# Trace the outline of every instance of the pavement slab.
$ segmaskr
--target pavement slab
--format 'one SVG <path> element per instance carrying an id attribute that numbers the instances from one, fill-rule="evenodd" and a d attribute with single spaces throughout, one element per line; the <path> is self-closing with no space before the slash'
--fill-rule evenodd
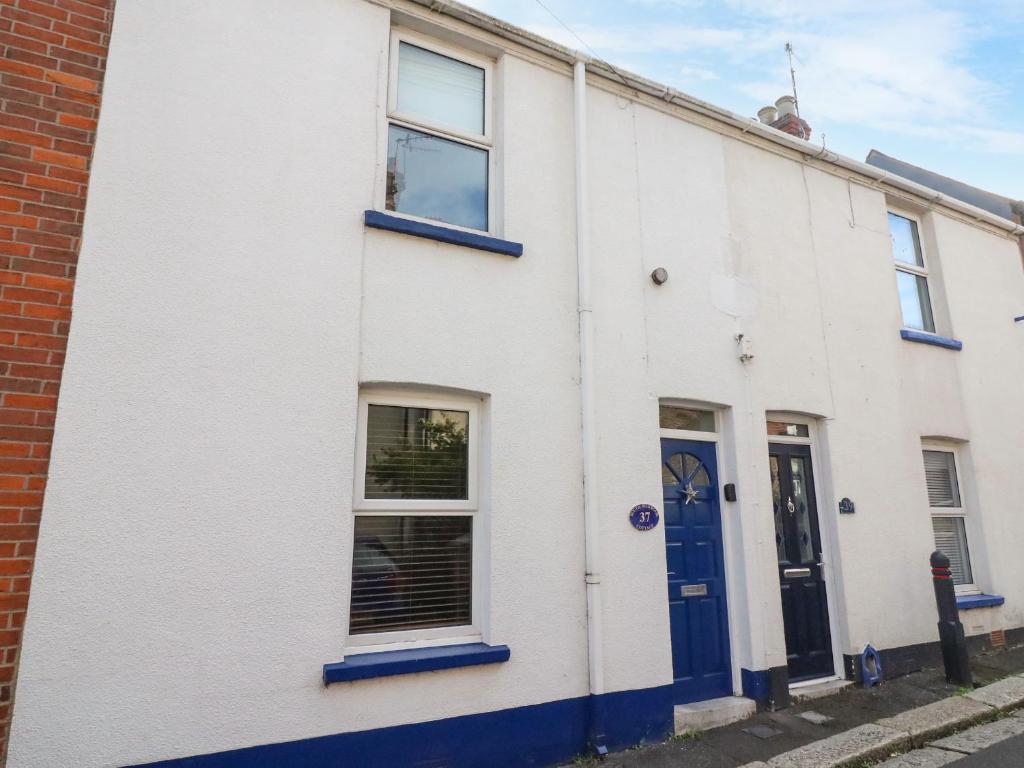
<path id="1" fill-rule="evenodd" d="M 768 762 L 769 768 L 838 768 L 877 758 L 886 756 L 908 744 L 909 740 L 907 733 L 877 724 L 866 724 L 773 757 Z"/>
<path id="2" fill-rule="evenodd" d="M 1019 706 L 1024 703 L 1024 677 L 1012 676 L 975 690 L 967 694 L 966 697 L 1002 710 Z"/>
<path id="3" fill-rule="evenodd" d="M 877 765 L 873 768 L 938 768 L 964 757 L 959 753 L 929 747 L 906 753 L 893 758 Z"/>
<path id="4" fill-rule="evenodd" d="M 797 716 L 815 725 L 824 725 L 835 720 L 831 717 L 814 711 L 805 711 Z"/>
<path id="5" fill-rule="evenodd" d="M 879 720 L 878 725 L 908 733 L 919 742 L 929 738 L 972 723 L 994 714 L 993 707 L 965 696 L 953 696 L 918 708 L 909 710 L 895 716 Z"/>
<path id="6" fill-rule="evenodd" d="M 964 754 L 972 754 L 1012 737 L 1024 734 L 1024 718 L 1016 717 L 1006 717 L 998 720 L 968 729 L 939 740 L 931 742 L 931 746 Z"/>

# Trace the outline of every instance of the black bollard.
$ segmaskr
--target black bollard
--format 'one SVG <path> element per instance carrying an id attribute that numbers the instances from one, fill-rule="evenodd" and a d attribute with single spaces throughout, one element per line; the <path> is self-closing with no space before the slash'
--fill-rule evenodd
<path id="1" fill-rule="evenodd" d="M 938 628 L 947 682 L 964 687 L 974 687 L 963 627 L 960 621 L 956 601 L 954 585 L 950 569 L 950 561 L 942 552 L 934 551 L 930 559 L 936 603 L 939 617 Z"/>

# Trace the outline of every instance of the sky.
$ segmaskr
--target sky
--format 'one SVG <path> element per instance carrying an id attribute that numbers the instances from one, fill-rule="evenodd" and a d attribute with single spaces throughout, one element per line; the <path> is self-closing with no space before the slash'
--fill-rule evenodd
<path id="1" fill-rule="evenodd" d="M 759 108 L 792 91 L 785 42 L 792 42 L 801 116 L 812 125 L 812 142 L 861 161 L 872 148 L 917 165 L 1015 199 L 1024 199 L 1024 0 L 620 0 L 462 0 L 484 12 L 744 116 L 754 117 Z M 547 7 L 587 45 L 568 32 L 543 6 Z"/>

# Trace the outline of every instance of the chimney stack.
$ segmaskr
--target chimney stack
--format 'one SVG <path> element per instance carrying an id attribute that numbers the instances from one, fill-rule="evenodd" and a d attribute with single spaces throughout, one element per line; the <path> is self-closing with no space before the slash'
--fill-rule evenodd
<path id="1" fill-rule="evenodd" d="M 772 127 L 802 139 L 809 140 L 811 136 L 811 129 L 808 123 L 798 116 L 796 110 L 796 99 L 790 95 L 785 95 L 776 100 L 775 107 L 764 107 L 757 113 L 762 122 L 766 122 Z M 766 120 L 769 114 L 769 109 L 773 112 L 777 111 L 777 118 L 770 120 Z"/>

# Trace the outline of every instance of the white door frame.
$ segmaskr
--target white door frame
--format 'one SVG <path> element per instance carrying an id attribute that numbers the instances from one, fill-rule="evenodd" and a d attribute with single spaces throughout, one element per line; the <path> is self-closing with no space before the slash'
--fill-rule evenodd
<path id="1" fill-rule="evenodd" d="M 723 415 L 728 406 L 670 398 L 662 398 L 657 402 L 662 405 L 696 409 L 713 412 L 715 419 L 715 432 L 710 432 L 659 428 L 659 456 L 660 454 L 660 440 L 664 438 L 714 443 L 722 530 L 723 567 L 725 571 L 727 610 L 727 618 L 729 627 L 730 661 L 733 695 L 742 697 L 742 672 L 737 651 L 738 629 L 733 610 L 736 603 L 735 583 L 741 581 L 743 575 L 735 573 L 734 564 L 729 552 L 733 534 L 731 516 L 725 514 L 724 477 L 722 470 Z"/>
<path id="2" fill-rule="evenodd" d="M 840 637 L 840 627 L 837 593 L 841 588 L 833 554 L 837 545 L 835 521 L 831 513 L 830 481 L 826 485 L 826 476 L 821 467 L 819 454 L 822 450 L 823 440 L 820 427 L 823 418 L 782 411 L 766 411 L 765 428 L 768 443 L 803 445 L 810 447 L 816 506 L 824 567 L 822 571 L 826 587 L 826 604 L 829 615 L 829 626 L 834 666 L 834 675 L 789 685 L 794 689 L 836 679 L 845 679 Z M 767 421 L 776 421 L 806 425 L 808 429 L 808 437 L 781 435 L 767 435 Z M 785 628 L 783 623 L 782 630 L 784 640 Z M 828 507 L 822 503 L 828 499 Z"/>

